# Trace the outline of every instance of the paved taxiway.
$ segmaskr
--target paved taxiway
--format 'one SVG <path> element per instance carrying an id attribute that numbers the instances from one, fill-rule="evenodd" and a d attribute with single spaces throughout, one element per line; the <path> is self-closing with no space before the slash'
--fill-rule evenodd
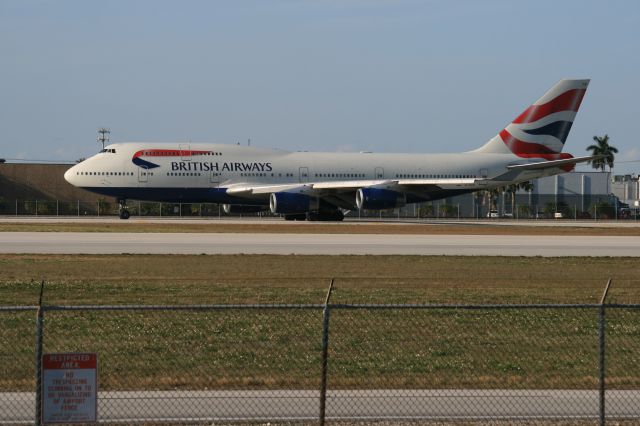
<path id="1" fill-rule="evenodd" d="M 0 232 L 0 253 L 63 254 L 287 254 L 314 255 L 440 255 L 539 256 L 640 256 L 640 237 L 614 236 L 551 236 L 491 235 L 390 235 L 368 234 L 287 234 L 264 233 L 256 234 L 228 233 L 132 233 L 68 232 Z"/>
<path id="2" fill-rule="evenodd" d="M 552 227 L 565 228 L 569 227 L 588 228 L 640 228 L 640 221 L 634 220 L 606 221 L 584 220 L 524 220 L 502 219 L 425 219 L 405 218 L 399 219 L 387 218 L 383 219 L 371 218 L 362 219 L 352 218 L 347 218 L 342 222 L 320 222 L 298 221 L 287 222 L 277 217 L 265 217 L 261 218 L 251 217 L 240 218 L 223 216 L 219 218 L 215 217 L 172 217 L 168 218 L 152 217 L 133 217 L 126 221 L 113 216 L 70 217 L 58 216 L 0 216 L 0 224 L 18 223 L 23 224 L 39 223 L 52 224 L 83 224 L 87 225 L 104 224 L 203 224 L 207 225 L 226 224 L 275 225 L 285 224 L 292 227 L 300 227 L 321 225 L 328 227 L 340 227 L 346 224 L 373 227 L 380 225 L 394 225 L 400 227 L 406 225 L 442 226 L 451 225 L 486 227 Z"/>
<path id="3" fill-rule="evenodd" d="M 328 419 L 404 419 L 408 420 L 427 419 L 490 419 L 495 420 L 524 419 L 598 419 L 598 391 L 592 390 L 380 390 L 328 390 L 326 414 Z M 319 392 L 311 390 L 251 390 L 245 391 L 147 391 L 99 392 L 98 410 L 101 421 L 133 422 L 174 421 L 181 419 L 204 421 L 314 420 L 319 416 Z M 0 393 L 0 423 L 19 423 L 33 422 L 35 395 L 31 393 Z M 607 417 L 612 418 L 640 419 L 640 391 L 607 391 L 606 396 Z"/>

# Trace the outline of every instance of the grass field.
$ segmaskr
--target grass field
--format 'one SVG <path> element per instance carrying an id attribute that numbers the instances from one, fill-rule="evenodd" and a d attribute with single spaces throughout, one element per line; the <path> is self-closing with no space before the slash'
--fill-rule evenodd
<path id="1" fill-rule="evenodd" d="M 640 287 L 637 282 L 637 259 L 627 258 L 536 258 L 380 256 L 278 256 L 256 255 L 205 256 L 87 255 L 0 255 L 0 305 L 36 305 L 40 280 L 45 279 L 44 304 L 52 305 L 291 303 L 323 303 L 330 278 L 336 277 L 333 303 L 598 303 L 608 277 L 614 278 L 609 302 L 640 303 Z M 333 388 L 430 388 L 434 387 L 509 388 L 595 388 L 597 381 L 597 310 L 550 310 L 367 310 L 334 310 L 330 325 L 329 385 Z M 44 351 L 96 351 L 100 355 L 102 389 L 247 388 L 315 388 L 319 384 L 322 319 L 322 310 L 288 310 L 160 311 L 58 311 L 46 313 Z M 22 313 L 0 311 L 0 390 L 33 389 L 34 311 Z M 640 387 L 640 312 L 616 309 L 607 315 L 609 379 L 610 387 L 633 388 Z"/>
<path id="2" fill-rule="evenodd" d="M 351 256 L 201 255 L 0 255 L 0 305 L 32 305 L 37 303 L 39 281 L 46 280 L 45 303 L 55 304 L 280 303 L 323 303 L 329 280 L 335 276 L 336 284 L 333 302 L 340 303 L 597 303 L 608 277 L 614 278 L 609 301 L 624 303 L 640 303 L 640 284 L 637 278 L 637 258 L 585 258 L 410 256 Z"/>

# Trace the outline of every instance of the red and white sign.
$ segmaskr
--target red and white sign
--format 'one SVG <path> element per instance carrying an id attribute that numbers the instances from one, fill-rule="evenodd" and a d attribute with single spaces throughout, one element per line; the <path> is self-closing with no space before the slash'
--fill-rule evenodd
<path id="1" fill-rule="evenodd" d="M 97 421 L 97 353 L 60 353 L 58 354 L 43 354 L 43 381 L 42 385 L 43 405 L 42 419 L 44 424 L 55 423 L 88 423 Z"/>

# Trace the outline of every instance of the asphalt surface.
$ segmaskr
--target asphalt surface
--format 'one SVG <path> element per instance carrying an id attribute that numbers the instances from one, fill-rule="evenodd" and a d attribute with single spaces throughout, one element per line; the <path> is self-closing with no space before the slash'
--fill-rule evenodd
<path id="1" fill-rule="evenodd" d="M 328 419 L 359 420 L 375 419 L 436 420 L 487 419 L 498 420 L 521 419 L 598 419 L 598 392 L 594 390 L 448 390 L 328 390 L 326 414 Z M 315 420 L 319 414 L 319 392 L 310 390 L 255 390 L 251 391 L 143 391 L 99 392 L 98 415 L 101 421 L 133 422 L 150 421 L 220 421 Z M 33 393 L 0 393 L 0 423 L 33 423 L 35 397 Z M 606 413 L 609 418 L 640 419 L 640 391 L 606 391 Z"/>
<path id="2" fill-rule="evenodd" d="M 640 237 L 614 236 L 543 236 L 495 235 L 416 235 L 344 234 L 278 234 L 272 233 L 250 234 L 216 233 L 157 233 L 39 232 L 0 232 L 0 253 L 61 254 L 237 254 L 366 255 L 432 255 L 545 256 L 553 257 L 566 256 L 640 256 Z"/>
<path id="3" fill-rule="evenodd" d="M 409 224 L 432 225 L 462 225 L 466 226 L 507 227 L 519 226 L 534 227 L 557 227 L 564 228 L 569 227 L 592 228 L 640 228 L 640 221 L 636 220 L 603 221 L 591 220 L 550 220 L 546 219 L 534 220 L 494 219 L 470 219 L 466 218 L 458 219 L 444 219 L 386 218 L 382 219 L 374 218 L 346 218 L 344 222 L 319 222 L 297 221 L 287 222 L 278 217 L 246 217 L 242 218 L 226 216 L 219 217 L 133 217 L 125 221 L 113 216 L 92 216 L 86 217 L 64 216 L 0 216 L 0 224 L 13 223 L 29 224 L 30 223 L 67 224 L 71 223 L 92 225 L 99 224 L 121 224 L 125 223 L 160 224 L 224 224 L 279 225 L 285 224 L 298 227 L 322 225 L 329 227 L 339 227 L 345 225 L 377 226 L 381 224 L 402 226 Z"/>

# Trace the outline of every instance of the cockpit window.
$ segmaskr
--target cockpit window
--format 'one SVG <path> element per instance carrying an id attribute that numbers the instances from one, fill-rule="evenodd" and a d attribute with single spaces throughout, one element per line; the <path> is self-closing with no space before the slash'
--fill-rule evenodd
<path id="1" fill-rule="evenodd" d="M 116 151 L 115 149 L 105 149 L 107 148 L 100 150 L 100 153 L 114 153 L 115 155 Z"/>

